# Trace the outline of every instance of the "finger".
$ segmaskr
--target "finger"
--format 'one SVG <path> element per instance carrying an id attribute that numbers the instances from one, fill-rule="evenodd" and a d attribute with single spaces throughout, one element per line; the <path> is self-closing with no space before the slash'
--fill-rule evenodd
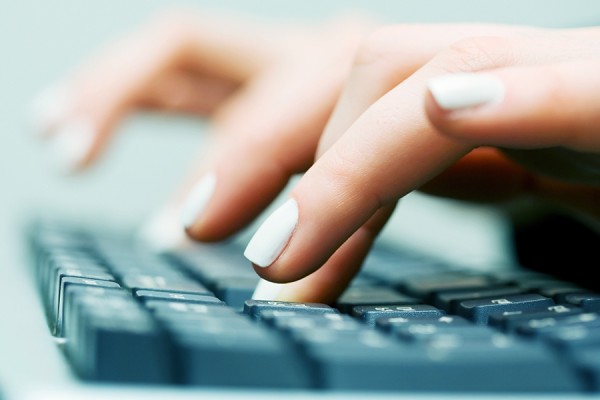
<path id="1" fill-rule="evenodd" d="M 220 108 L 214 117 L 215 125 L 215 143 L 209 154 L 194 171 L 194 180 L 184 188 L 185 196 L 182 203 L 182 221 L 189 235 L 195 239 L 204 241 L 219 240 L 244 227 L 269 205 L 287 184 L 290 177 L 307 169 L 313 161 L 319 136 L 330 114 L 350 65 L 349 60 L 359 39 L 348 40 L 349 35 L 343 35 L 346 41 L 340 42 L 341 37 L 328 37 L 322 39 L 318 47 L 311 47 L 294 58 L 281 63 L 250 82 L 233 98 Z"/>
<path id="2" fill-rule="evenodd" d="M 306 277 L 291 283 L 279 284 L 264 280 L 259 283 L 252 297 L 259 300 L 271 300 L 301 302 L 315 302 L 329 304 L 333 304 L 346 288 L 352 279 L 360 269 L 362 262 L 369 252 L 374 242 L 395 208 L 395 203 L 379 210 L 374 216 L 361 227 L 324 263 L 322 267 Z"/>
<path id="3" fill-rule="evenodd" d="M 141 29 L 107 48 L 80 68 L 61 84 L 43 95 L 37 105 L 39 125 L 58 139 L 53 147 L 67 165 L 77 169 L 87 166 L 98 156 L 118 121 L 144 98 L 145 91 L 169 71 L 181 66 L 192 67 L 206 77 L 238 83 L 252 75 L 262 63 L 266 63 L 268 44 L 257 41 L 252 30 L 241 33 L 236 30 L 226 31 L 232 26 L 227 22 L 210 21 L 188 17 L 170 16 L 151 22 Z M 44 110 L 43 105 L 54 104 L 50 110 Z M 249 62 L 238 62 L 247 56 Z"/>
<path id="4" fill-rule="evenodd" d="M 143 92 L 139 100 L 138 107 L 153 110 L 181 113 L 202 116 L 209 115 L 215 111 L 218 105 L 222 104 L 239 87 L 238 83 L 198 75 L 194 72 L 182 70 L 183 71 L 174 71 L 158 78 Z"/>
<path id="5" fill-rule="evenodd" d="M 531 31 L 526 28 L 508 28 L 502 25 L 456 24 L 425 24 L 421 25 L 401 25 L 385 27 L 377 31 L 364 41 L 357 54 L 354 65 L 332 116 L 328 123 L 319 145 L 319 154 L 327 150 L 370 105 L 421 67 L 433 57 L 453 43 L 472 36 L 508 34 L 515 35 Z M 418 37 L 418 41 L 413 40 Z"/>
<path id="6" fill-rule="evenodd" d="M 429 85 L 430 95 L 427 99 L 426 108 L 429 118 L 436 127 L 450 136 L 475 143 L 513 148 L 532 148 L 563 147 L 581 152 L 600 153 L 600 137 L 598 128 L 600 121 L 600 94 L 597 89 L 600 85 L 600 76 L 594 72 L 600 69 L 600 61 L 578 61 L 566 63 L 504 68 L 483 73 L 448 75 L 434 78 Z M 463 96 L 467 91 L 470 96 Z"/>
<path id="7" fill-rule="evenodd" d="M 502 30 L 504 27 L 454 26 L 407 26 L 387 27 L 370 36 L 364 43 L 359 51 L 353 68 L 319 145 L 319 154 L 329 148 L 363 111 L 392 88 L 409 76 L 449 43 L 480 30 L 487 32 Z M 256 296 L 277 296 L 278 300 L 327 301 L 336 298 L 358 270 L 362 262 L 379 230 L 363 227 L 358 230 L 368 229 L 371 234 L 366 236 L 355 233 L 315 272 L 302 280 L 284 286 L 270 285 L 265 282 L 257 289 Z M 309 273 L 311 269 L 298 269 L 294 274 L 290 271 L 297 266 L 293 265 L 282 272 L 273 265 L 266 270 L 257 269 L 258 273 L 268 279 L 280 281 L 290 281 Z M 266 253 L 271 255 L 265 258 L 262 254 L 256 254 L 255 239 L 249 245 L 246 253 L 250 259 L 259 265 L 265 266 L 272 262 L 278 251 Z M 379 222 L 375 225 L 380 230 L 388 218 L 372 217 L 368 224 L 374 219 Z M 330 232 L 320 233 L 330 238 L 334 236 Z M 336 277 L 338 283 L 331 283 L 331 276 Z M 420 37 L 418 45 L 411 38 Z M 318 253 L 319 247 L 309 252 Z M 307 258 L 303 258 L 297 263 L 304 263 Z M 384 213 L 388 206 L 376 214 Z M 313 268 L 318 265 L 322 260 L 314 263 Z M 344 199 L 341 204 L 349 203 Z M 361 156 L 357 163 L 363 160 Z M 352 253 L 352 257 L 345 256 Z"/>
<path id="8" fill-rule="evenodd" d="M 447 75 L 435 78 L 430 82 L 426 105 L 428 117 L 437 128 L 449 136 L 479 144 L 503 146 L 512 159 L 539 173 L 530 173 L 497 153 L 494 162 L 488 157 L 478 159 L 476 169 L 463 160 L 424 187 L 428 191 L 439 194 L 451 194 L 468 199 L 481 188 L 487 188 L 491 198 L 500 199 L 524 195 L 533 196 L 592 218 L 598 219 L 598 201 L 600 193 L 600 143 L 598 125 L 600 121 L 600 97 L 595 89 L 600 83 L 600 79 L 591 71 L 598 70 L 600 63 L 579 61 L 538 66 L 511 67 L 475 74 Z M 463 189 L 477 180 L 483 184 L 470 186 L 466 194 Z M 489 177 L 487 183 L 472 176 Z M 471 96 L 458 96 L 467 91 Z M 518 147 L 530 150 L 519 151 Z"/>
<path id="9" fill-rule="evenodd" d="M 267 280 L 282 282 L 297 280 L 315 271 L 355 232 L 381 208 L 390 204 L 429 180 L 455 162 L 471 149 L 470 145 L 448 139 L 440 135 L 427 124 L 426 117 L 418 99 L 422 100 L 425 89 L 425 79 L 435 74 L 435 68 L 425 68 L 413 75 L 384 96 L 357 119 L 341 138 L 310 168 L 290 194 L 290 200 L 260 227 L 246 249 L 246 256 L 258 266 L 269 267 L 258 271 Z M 400 113 L 397 105 L 402 105 Z"/>

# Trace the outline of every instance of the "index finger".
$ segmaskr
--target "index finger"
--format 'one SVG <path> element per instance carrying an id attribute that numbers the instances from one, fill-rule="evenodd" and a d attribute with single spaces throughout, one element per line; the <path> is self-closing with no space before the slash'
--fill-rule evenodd
<path id="1" fill-rule="evenodd" d="M 423 101 L 427 80 L 440 72 L 436 62 L 424 67 L 373 104 L 360 116 L 337 142 L 325 152 L 307 172 L 291 192 L 291 198 L 280 210 L 276 220 L 281 230 L 260 229 L 250 243 L 247 255 L 257 266 L 269 267 L 258 272 L 268 280 L 283 282 L 297 280 L 316 270 L 357 230 L 380 209 L 393 203 L 401 197 L 420 186 L 455 162 L 471 150 L 472 146 L 443 136 L 428 123 L 423 107 Z"/>

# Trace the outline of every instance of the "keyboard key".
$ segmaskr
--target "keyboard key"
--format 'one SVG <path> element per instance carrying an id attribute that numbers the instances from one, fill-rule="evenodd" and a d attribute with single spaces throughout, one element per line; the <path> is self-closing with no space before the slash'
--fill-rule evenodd
<path id="1" fill-rule="evenodd" d="M 579 307 L 586 312 L 600 312 L 600 294 L 596 293 L 576 293 L 566 295 L 564 299 L 565 303 L 572 304 Z"/>
<path id="2" fill-rule="evenodd" d="M 210 295 L 201 295 L 175 292 L 175 293 L 163 291 L 141 290 L 135 291 L 135 296 L 144 302 L 149 301 L 163 300 L 168 301 L 173 301 L 191 303 L 223 303 L 217 298 Z"/>
<path id="3" fill-rule="evenodd" d="M 360 319 L 370 325 L 375 325 L 378 318 L 405 318 L 409 319 L 432 318 L 437 318 L 444 315 L 445 312 L 429 305 L 417 304 L 412 305 L 382 306 L 361 306 L 355 307 L 352 311 L 352 315 Z"/>
<path id="4" fill-rule="evenodd" d="M 260 320 L 263 312 L 268 311 L 293 311 L 304 314 L 310 314 L 338 313 L 339 311 L 325 304 L 311 303 L 298 303 L 273 301 L 253 300 L 249 300 L 245 302 L 244 313 L 252 317 L 252 318 Z"/>
<path id="5" fill-rule="evenodd" d="M 214 291 L 216 296 L 230 306 L 238 310 L 242 311 L 246 300 L 250 300 L 257 285 L 259 280 L 257 276 L 249 278 L 243 277 L 235 277 L 221 278 L 214 281 Z"/>
<path id="6" fill-rule="evenodd" d="M 423 299 L 428 302 L 432 302 L 435 294 L 440 291 L 457 290 L 472 290 L 489 288 L 490 284 L 494 282 L 490 277 L 482 274 L 474 274 L 461 271 L 449 272 L 424 276 L 419 276 L 407 279 L 397 287 L 402 292 L 415 297 Z"/>
<path id="7" fill-rule="evenodd" d="M 374 341 L 371 346 L 364 344 L 351 347 L 339 347 L 332 341 L 320 346 L 308 346 L 307 353 L 320 370 L 318 386 L 322 388 L 344 390 L 397 391 L 450 392 L 510 392 L 516 390 L 520 392 L 536 392 L 548 390 L 555 393 L 581 390 L 582 384 L 576 375 L 542 346 L 528 343 L 524 344 L 507 340 L 499 340 L 466 347 L 453 341 L 440 341 L 427 346 L 400 345 L 384 341 Z"/>
<path id="8" fill-rule="evenodd" d="M 172 275 L 125 274 L 122 280 L 124 286 L 132 289 L 133 290 L 142 290 L 163 291 L 177 293 L 181 293 L 203 295 L 213 295 L 207 288 L 180 274 Z"/>
<path id="9" fill-rule="evenodd" d="M 475 326 L 464 324 L 447 325 L 423 322 L 421 323 L 412 323 L 394 327 L 392 331 L 396 336 L 406 341 L 415 341 L 426 342 L 443 339 L 446 340 L 460 340 L 464 341 L 483 340 L 491 340 L 493 336 L 497 334 L 495 330 L 486 326 Z"/>
<path id="10" fill-rule="evenodd" d="M 113 295 L 107 290 L 94 294 L 69 290 L 69 339 L 67 343 L 67 355 L 71 360 L 77 374 L 86 379 L 101 381 L 140 383 L 167 383 L 172 381 L 172 370 L 168 347 L 167 338 L 147 312 L 129 296 Z"/>
<path id="11" fill-rule="evenodd" d="M 552 334 L 557 331 L 567 328 L 579 327 L 586 328 L 596 328 L 600 327 L 600 315 L 593 313 L 584 313 L 576 315 L 559 315 L 552 317 L 532 319 L 517 326 L 515 330 L 519 334 L 531 337 L 544 337 Z"/>
<path id="12" fill-rule="evenodd" d="M 344 292 L 336 302 L 336 308 L 345 313 L 350 313 L 353 308 L 357 306 L 371 306 L 376 305 L 380 306 L 406 304 L 416 304 L 420 303 L 420 300 L 414 297 L 403 295 L 390 288 L 384 287 L 351 287 Z"/>
<path id="13" fill-rule="evenodd" d="M 116 282 L 83 278 L 65 276 L 60 281 L 60 287 L 55 296 L 56 313 L 51 320 L 51 329 L 54 335 L 61 337 L 65 294 L 71 286 L 80 287 L 78 286 L 88 287 L 115 288 L 121 288 Z"/>
<path id="14" fill-rule="evenodd" d="M 583 312 L 580 308 L 561 305 L 555 305 L 548 307 L 544 310 L 507 311 L 500 314 L 494 314 L 489 317 L 488 322 L 490 326 L 498 327 L 500 329 L 506 332 L 513 332 L 520 326 L 534 320 L 543 320 L 547 323 L 551 320 L 558 321 L 567 317 L 579 314 Z"/>
<path id="15" fill-rule="evenodd" d="M 462 290 L 440 291 L 435 294 L 433 300 L 433 304 L 437 307 L 445 310 L 450 313 L 455 313 L 461 301 L 491 298 L 501 298 L 517 294 L 522 294 L 525 292 L 521 289 L 516 287 L 489 287 L 491 288 L 472 290 Z"/>
<path id="16" fill-rule="evenodd" d="M 231 330 L 227 322 L 218 329 L 213 326 L 204 329 L 198 325 L 197 330 L 187 331 L 180 326 L 173 333 L 179 364 L 179 381 L 184 384 L 195 385 L 238 387 L 281 388 L 308 388 L 313 385 L 308 369 L 304 368 L 303 364 L 296 352 L 290 350 L 282 338 L 251 323 L 247 329 L 241 329 L 235 324 Z"/>
<path id="17" fill-rule="evenodd" d="M 377 318 L 376 325 L 377 328 L 387 332 L 395 332 L 398 328 L 416 323 L 420 323 L 447 326 L 462 326 L 466 325 L 470 326 L 474 326 L 474 324 L 462 317 L 451 315 L 443 315 L 439 317 L 425 318 L 395 317 Z"/>
<path id="18" fill-rule="evenodd" d="M 555 305 L 552 300 L 537 294 L 519 295 L 507 296 L 499 298 L 474 300 L 469 300 L 461 302 L 457 308 L 457 314 L 473 321 L 479 324 L 486 324 L 490 315 L 495 314 L 500 314 L 515 311 L 526 311 L 545 310 L 549 307 Z"/>

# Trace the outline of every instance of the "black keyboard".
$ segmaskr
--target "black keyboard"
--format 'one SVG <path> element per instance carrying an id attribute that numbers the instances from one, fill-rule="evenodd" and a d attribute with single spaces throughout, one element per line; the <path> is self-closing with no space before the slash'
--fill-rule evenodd
<path id="1" fill-rule="evenodd" d="M 224 388 L 255 388 L 326 391 L 533 393 L 573 393 L 600 392 L 600 294 L 561 279 L 515 266 L 484 272 L 441 262 L 415 253 L 375 246 L 360 273 L 334 305 L 251 300 L 258 278 L 244 257 L 238 242 L 203 245 L 184 251 L 158 254 L 142 248 L 125 235 L 46 221 L 34 224 L 28 235 L 36 281 L 47 316 L 49 328 L 76 375 L 84 381 Z"/>

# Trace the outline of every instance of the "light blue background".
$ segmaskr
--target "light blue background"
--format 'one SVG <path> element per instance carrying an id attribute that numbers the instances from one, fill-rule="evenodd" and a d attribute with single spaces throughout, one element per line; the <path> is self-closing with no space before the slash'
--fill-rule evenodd
<path id="1" fill-rule="evenodd" d="M 33 292 L 27 277 L 20 272 L 28 267 L 22 253 L 20 227 L 34 213 L 56 210 L 56 214 L 93 221 L 102 219 L 128 227 L 136 226 L 163 202 L 178 184 L 201 141 L 202 122 L 193 120 L 159 116 L 136 116 L 122 125 L 107 154 L 98 165 L 86 174 L 75 177 L 63 177 L 47 162 L 44 146 L 30 135 L 28 115 L 30 101 L 39 89 L 59 78 L 104 44 L 141 23 L 147 18 L 165 8 L 185 5 L 201 10 L 206 7 L 281 18 L 324 18 L 341 10 L 355 9 L 371 13 L 388 22 L 492 22 L 559 27 L 598 24 L 600 20 L 600 0 L 480 1 L 434 1 L 430 0 L 408 1 L 209 1 L 167 2 L 155 0 L 119 0 L 87 1 L 75 0 L 13 1 L 3 0 L 0 9 L 0 335 L 0 382 L 50 381 L 65 375 L 47 341 L 28 342 L 42 337 L 45 327 L 39 311 L 30 311 Z M 437 245 L 450 256 L 471 259 L 488 256 L 501 261 L 503 254 L 494 247 L 502 242 L 502 221 L 493 210 L 410 195 L 384 236 L 435 250 Z M 429 236 L 432 244 L 423 244 Z"/>

